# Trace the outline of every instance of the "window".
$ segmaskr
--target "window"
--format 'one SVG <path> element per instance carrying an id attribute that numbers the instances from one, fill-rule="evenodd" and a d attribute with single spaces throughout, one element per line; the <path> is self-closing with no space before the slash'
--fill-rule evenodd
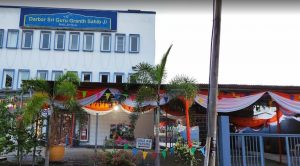
<path id="1" fill-rule="evenodd" d="M 40 40 L 40 49 L 50 49 L 51 34 L 51 32 L 42 31 L 41 33 Z"/>
<path id="2" fill-rule="evenodd" d="M 17 30 L 8 30 L 6 47 L 9 48 L 17 48 L 18 38 L 19 31 Z"/>
<path id="3" fill-rule="evenodd" d="M 14 75 L 14 70 L 4 70 L 3 72 L 3 76 L 2 87 L 5 88 L 11 88 L 13 87 Z"/>
<path id="4" fill-rule="evenodd" d="M 78 32 L 72 32 L 74 33 L 70 33 L 69 42 L 69 50 L 76 51 L 80 50 L 79 49 L 80 35 L 80 33 Z"/>
<path id="5" fill-rule="evenodd" d="M 130 46 L 129 51 L 131 53 L 138 53 L 140 48 L 139 49 L 140 45 L 140 36 L 137 34 L 133 34 L 129 35 L 129 48 Z"/>
<path id="6" fill-rule="evenodd" d="M 54 46 L 55 45 L 54 49 L 57 50 L 64 50 L 65 48 L 65 32 L 56 32 L 55 35 L 55 42 Z"/>
<path id="7" fill-rule="evenodd" d="M 83 39 L 84 44 L 84 48 L 83 46 L 84 51 L 93 51 L 93 40 L 94 34 L 90 33 L 85 33 L 84 36 L 84 41 Z"/>
<path id="8" fill-rule="evenodd" d="M 100 82 L 104 83 L 108 83 L 109 81 L 109 73 L 100 73 Z"/>
<path id="9" fill-rule="evenodd" d="M 63 72 L 61 71 L 52 71 L 52 80 L 54 81 L 58 80 L 59 77 L 62 76 Z"/>
<path id="10" fill-rule="evenodd" d="M 29 70 L 19 70 L 18 77 L 18 86 L 16 87 L 21 88 L 22 81 L 25 80 L 29 80 L 30 74 Z"/>
<path id="11" fill-rule="evenodd" d="M 92 74 L 91 72 L 83 72 L 82 75 L 82 81 L 85 82 L 91 82 L 91 78 Z"/>
<path id="12" fill-rule="evenodd" d="M 111 50 L 111 35 L 109 34 L 102 34 L 101 37 L 101 51 L 104 52 L 110 52 Z"/>
<path id="13" fill-rule="evenodd" d="M 0 48 L 4 47 L 3 46 L 4 30 L 2 29 L 0 29 Z"/>
<path id="14" fill-rule="evenodd" d="M 43 80 L 47 80 L 48 78 L 48 71 L 44 70 L 38 70 L 37 73 L 37 78 Z"/>
<path id="15" fill-rule="evenodd" d="M 116 34 L 115 43 L 115 51 L 117 52 L 124 53 L 125 51 L 125 35 L 123 34 Z"/>
<path id="16" fill-rule="evenodd" d="M 33 31 L 23 31 L 22 40 L 22 48 L 26 49 L 30 49 L 32 48 L 33 36 Z"/>
<path id="17" fill-rule="evenodd" d="M 115 83 L 123 83 L 123 75 L 125 74 L 121 73 L 115 73 Z"/>

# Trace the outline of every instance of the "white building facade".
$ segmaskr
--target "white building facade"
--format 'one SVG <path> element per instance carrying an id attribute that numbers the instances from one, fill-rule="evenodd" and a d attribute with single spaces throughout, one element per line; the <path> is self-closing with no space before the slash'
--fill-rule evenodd
<path id="1" fill-rule="evenodd" d="M 0 6 L 0 16 L 1 20 L 0 29 L 0 72 L 1 88 L 16 89 L 20 88 L 21 80 L 38 77 L 47 80 L 55 80 L 56 77 L 64 72 L 69 71 L 77 73 L 80 79 L 87 82 L 127 82 L 128 78 L 133 71 L 131 67 L 143 61 L 154 65 L 155 57 L 155 12 L 134 11 L 94 10 L 47 8 L 25 7 Z M 108 16 L 112 18 L 105 18 Z"/>
<path id="2" fill-rule="evenodd" d="M 62 1 L 61 6 L 55 2 L 48 1 L 44 3 L 39 2 L 10 0 L 1 2 L 0 11 L 0 16 L 1 20 L 0 27 L 0 91 L 15 90 L 20 89 L 22 80 L 26 80 L 36 78 L 52 81 L 65 72 L 75 72 L 81 80 L 83 82 L 124 83 L 128 82 L 128 78 L 133 71 L 132 67 L 141 62 L 145 62 L 154 65 L 155 61 L 155 12 L 151 11 L 129 10 L 103 10 L 94 6 L 92 1 L 84 1 L 89 6 L 93 6 L 93 9 L 88 9 L 83 5 L 77 1 Z M 110 135 L 110 125 L 120 123 L 129 123 L 128 115 L 121 111 L 117 116 L 113 113 L 108 115 L 104 115 L 99 118 L 99 128 L 98 145 L 103 144 L 104 139 Z M 141 117 L 135 132 L 137 136 L 144 137 L 153 135 L 153 113 L 149 113 Z M 89 119 L 87 133 L 88 137 L 84 143 L 92 146 L 95 142 L 95 132 L 96 116 L 91 114 Z M 71 8 L 67 5 L 70 4 Z"/>

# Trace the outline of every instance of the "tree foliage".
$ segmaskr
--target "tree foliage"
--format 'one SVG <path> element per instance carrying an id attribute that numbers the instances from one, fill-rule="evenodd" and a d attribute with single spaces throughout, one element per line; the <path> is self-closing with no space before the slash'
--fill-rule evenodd
<path id="1" fill-rule="evenodd" d="M 38 80 L 38 79 L 26 81 L 22 86 L 24 91 L 29 91 L 29 90 L 33 91 L 33 96 L 28 100 L 26 108 L 24 112 L 24 116 L 26 124 L 30 124 L 34 118 L 35 119 L 37 114 L 46 107 L 48 107 L 48 111 L 52 111 L 52 115 L 50 117 L 50 123 L 51 127 L 50 134 L 50 145 L 59 144 L 61 140 L 59 133 L 59 123 L 57 123 L 59 118 L 59 114 L 64 113 L 75 113 L 79 116 L 76 117 L 79 119 L 83 118 L 82 109 L 78 102 L 76 100 L 77 93 L 77 89 L 80 83 L 78 76 L 71 72 L 67 72 L 61 76 L 54 82 L 49 82 L 42 80 Z"/>

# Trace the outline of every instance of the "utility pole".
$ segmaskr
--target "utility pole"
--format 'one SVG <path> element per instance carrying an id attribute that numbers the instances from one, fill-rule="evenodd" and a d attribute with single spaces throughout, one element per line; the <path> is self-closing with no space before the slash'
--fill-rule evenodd
<path id="1" fill-rule="evenodd" d="M 212 31 L 211 48 L 210 61 L 209 82 L 208 107 L 207 106 L 208 122 L 208 126 L 206 144 L 205 160 L 204 165 L 207 166 L 215 166 L 216 164 L 216 149 L 217 137 L 216 139 L 217 133 L 217 113 L 216 106 L 218 87 L 218 79 L 219 57 L 220 36 L 221 22 L 221 14 L 222 0 L 213 0 L 213 26 Z"/>

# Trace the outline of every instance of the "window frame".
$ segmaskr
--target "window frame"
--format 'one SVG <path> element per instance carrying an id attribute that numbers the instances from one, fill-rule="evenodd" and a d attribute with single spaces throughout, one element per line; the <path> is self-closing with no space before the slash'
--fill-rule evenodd
<path id="1" fill-rule="evenodd" d="M 102 79 L 102 75 L 107 75 L 107 79 L 108 77 L 107 82 L 108 83 L 110 83 L 110 72 L 100 72 L 99 75 L 99 82 L 103 83 Z"/>
<path id="2" fill-rule="evenodd" d="M 101 36 L 100 41 L 101 39 L 100 44 L 100 51 L 103 52 L 111 52 L 111 47 L 112 39 L 112 35 L 109 33 L 102 33 Z M 104 36 L 108 36 L 109 38 L 109 50 L 105 50 L 103 49 L 103 45 L 104 41 L 103 43 L 104 37 Z"/>
<path id="3" fill-rule="evenodd" d="M 24 49 L 32 49 L 33 43 L 33 30 L 23 30 L 22 33 L 21 48 Z M 25 33 L 31 33 L 31 43 L 30 47 L 24 47 L 25 43 Z"/>
<path id="4" fill-rule="evenodd" d="M 140 53 L 140 34 L 129 34 L 129 53 Z M 132 39 L 132 37 L 138 37 L 137 50 L 138 51 L 132 51 L 131 45 Z"/>
<path id="5" fill-rule="evenodd" d="M 124 34 L 116 34 L 115 37 L 115 52 L 118 53 L 125 53 L 125 52 L 126 48 L 125 50 L 126 46 L 126 35 Z M 123 50 L 121 51 L 117 50 L 118 46 L 118 37 L 123 37 L 124 41 L 123 39 Z"/>
<path id="6" fill-rule="evenodd" d="M 13 89 L 14 85 L 14 81 L 15 77 L 14 74 L 15 76 L 15 70 L 13 69 L 3 69 L 2 78 L 2 83 L 1 81 L 2 86 L 1 84 L 2 89 Z M 5 76 L 5 72 L 12 72 L 12 83 L 11 87 L 5 87 L 6 77 Z"/>
<path id="7" fill-rule="evenodd" d="M 85 72 L 87 71 L 81 73 L 81 81 L 84 82 L 92 82 L 92 72 Z M 90 80 L 88 81 L 84 81 L 84 76 L 85 74 L 89 74 L 90 76 Z"/>
<path id="8" fill-rule="evenodd" d="M 51 81 L 56 81 L 54 77 L 54 73 L 61 73 L 61 75 L 63 75 L 63 71 L 61 70 L 52 70 L 51 79 Z"/>
<path id="9" fill-rule="evenodd" d="M 80 32 L 70 32 L 69 35 L 69 46 L 68 50 L 71 51 L 79 51 L 80 49 Z M 72 42 L 71 37 L 73 35 L 78 35 L 78 38 L 77 49 L 71 49 Z"/>
<path id="10" fill-rule="evenodd" d="M 4 32 L 5 33 L 4 29 L 0 29 L 0 33 L 2 33 L 2 38 L 0 38 L 0 49 L 3 48 L 4 40 L 4 34 L 5 36 Z"/>
<path id="11" fill-rule="evenodd" d="M 19 69 L 18 72 L 17 85 L 17 89 L 20 89 L 21 87 L 22 80 L 20 80 L 20 73 L 25 72 L 29 73 L 28 74 L 28 79 L 30 79 L 30 70 L 28 69 Z"/>
<path id="12" fill-rule="evenodd" d="M 42 50 L 50 50 L 51 48 L 51 40 L 52 32 L 50 31 L 41 31 L 40 34 L 39 49 Z M 42 41 L 41 38 L 42 40 L 42 35 L 45 34 L 47 34 L 45 33 L 49 34 L 49 43 L 48 48 L 42 48 Z M 44 42 L 44 39 L 43 40 Z"/>
<path id="13" fill-rule="evenodd" d="M 124 79 L 125 73 L 119 72 L 115 72 L 114 75 L 114 83 L 117 83 L 117 78 L 116 77 L 121 75 L 122 77 L 122 82 L 120 83 L 124 83 Z"/>
<path id="14" fill-rule="evenodd" d="M 54 50 L 60 51 L 64 51 L 65 50 L 66 36 L 66 32 L 64 31 L 56 31 L 54 35 Z M 64 34 L 63 39 L 63 48 L 57 48 L 57 36 L 62 34 L 63 36 Z"/>
<path id="15" fill-rule="evenodd" d="M 94 50 L 94 35 L 95 37 L 94 33 L 86 33 L 86 31 L 83 35 L 83 51 L 88 52 L 93 52 Z M 85 41 L 86 43 L 85 36 L 87 35 L 91 35 L 92 37 L 92 49 L 91 50 L 87 50 L 85 47 Z"/>
<path id="16" fill-rule="evenodd" d="M 46 74 L 45 82 L 46 81 L 48 80 L 48 70 L 37 70 L 37 74 L 36 78 L 40 79 L 39 76 L 39 72 L 45 72 Z"/>
<path id="17" fill-rule="evenodd" d="M 6 44 L 6 48 L 11 49 L 17 49 L 18 47 L 19 34 L 19 30 L 17 29 L 8 29 L 7 33 Z M 15 47 L 12 47 L 8 46 L 9 37 L 8 39 L 9 32 L 17 32 L 17 39 Z"/>

